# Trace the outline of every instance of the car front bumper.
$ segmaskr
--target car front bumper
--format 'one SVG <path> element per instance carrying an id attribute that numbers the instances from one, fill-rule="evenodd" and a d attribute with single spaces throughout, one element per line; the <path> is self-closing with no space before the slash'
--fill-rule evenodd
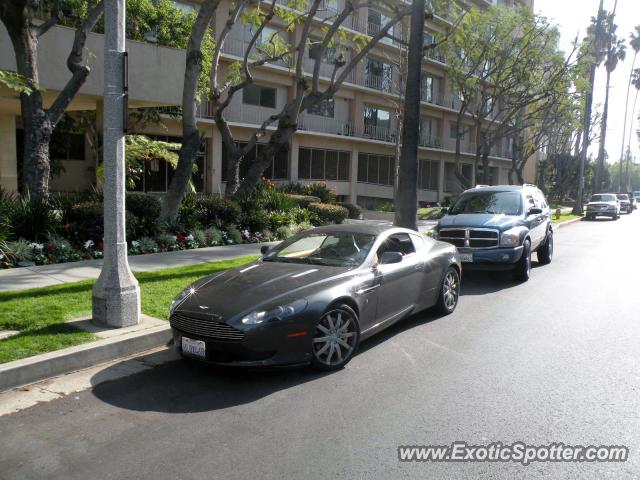
<path id="1" fill-rule="evenodd" d="M 470 249 L 462 248 L 458 249 L 460 254 L 469 253 L 473 255 L 473 262 L 463 262 L 463 270 L 508 270 L 513 268 L 514 264 L 518 262 L 522 256 L 523 246 L 483 249 Z"/>
<path id="2" fill-rule="evenodd" d="M 174 347 L 177 352 L 189 358 L 210 364 L 243 367 L 278 366 L 308 364 L 311 360 L 311 345 L 313 333 L 309 325 L 293 322 L 282 323 L 276 324 L 267 324 L 263 326 L 258 326 L 245 330 L 242 340 L 236 341 L 230 341 L 210 338 L 206 336 L 184 331 L 172 325 Z M 205 343 L 205 357 L 190 354 L 182 351 L 182 336 L 194 340 L 199 340 Z"/>

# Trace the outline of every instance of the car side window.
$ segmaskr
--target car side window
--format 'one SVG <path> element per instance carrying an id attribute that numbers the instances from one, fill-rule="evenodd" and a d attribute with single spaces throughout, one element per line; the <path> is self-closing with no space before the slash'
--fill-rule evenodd
<path id="1" fill-rule="evenodd" d="M 404 233 L 391 234 L 382 244 L 377 251 L 377 255 L 379 259 L 384 252 L 400 252 L 404 256 L 415 253 L 416 249 L 409 235 Z"/>
<path id="2" fill-rule="evenodd" d="M 422 237 L 418 235 L 410 235 L 410 237 L 413 243 L 416 252 L 420 253 L 421 252 L 422 252 L 425 247 L 425 243 L 423 237 Z"/>

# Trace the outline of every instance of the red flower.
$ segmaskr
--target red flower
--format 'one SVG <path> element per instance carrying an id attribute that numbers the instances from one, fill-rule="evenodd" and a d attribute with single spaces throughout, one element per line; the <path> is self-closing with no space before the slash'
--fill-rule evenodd
<path id="1" fill-rule="evenodd" d="M 177 241 L 182 242 L 184 241 L 186 237 L 184 233 L 183 232 L 179 232 L 177 235 Z"/>
<path id="2" fill-rule="evenodd" d="M 104 249 L 104 245 L 103 241 L 99 241 L 96 246 L 97 249 L 101 251 Z"/>
<path id="3" fill-rule="evenodd" d="M 51 244 L 47 243 L 44 247 L 45 252 L 50 253 L 54 250 L 53 246 Z"/>

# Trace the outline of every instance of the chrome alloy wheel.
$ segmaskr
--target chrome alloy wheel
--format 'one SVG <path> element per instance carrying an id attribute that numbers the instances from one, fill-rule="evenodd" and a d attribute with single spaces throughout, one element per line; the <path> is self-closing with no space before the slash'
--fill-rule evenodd
<path id="1" fill-rule="evenodd" d="M 449 270 L 446 275 L 443 282 L 443 298 L 444 306 L 449 310 L 453 310 L 457 304 L 459 293 L 459 282 L 458 278 L 456 274 L 453 270 Z"/>
<path id="2" fill-rule="evenodd" d="M 358 335 L 356 320 L 350 312 L 341 308 L 338 308 L 325 313 L 317 324 L 313 341 L 313 354 L 316 360 L 325 367 L 333 367 L 341 364 L 350 358 L 353 354 L 357 345 Z"/>

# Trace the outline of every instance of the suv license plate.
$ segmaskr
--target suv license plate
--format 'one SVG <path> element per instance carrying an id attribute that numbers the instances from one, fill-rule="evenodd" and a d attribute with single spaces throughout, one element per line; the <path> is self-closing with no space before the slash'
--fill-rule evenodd
<path id="1" fill-rule="evenodd" d="M 182 337 L 181 341 L 182 351 L 185 353 L 202 358 L 206 358 L 206 345 L 204 341 L 196 340 L 185 337 Z"/>
<path id="2" fill-rule="evenodd" d="M 473 261 L 473 254 L 471 253 L 459 253 L 459 255 L 461 262 L 472 263 Z"/>

